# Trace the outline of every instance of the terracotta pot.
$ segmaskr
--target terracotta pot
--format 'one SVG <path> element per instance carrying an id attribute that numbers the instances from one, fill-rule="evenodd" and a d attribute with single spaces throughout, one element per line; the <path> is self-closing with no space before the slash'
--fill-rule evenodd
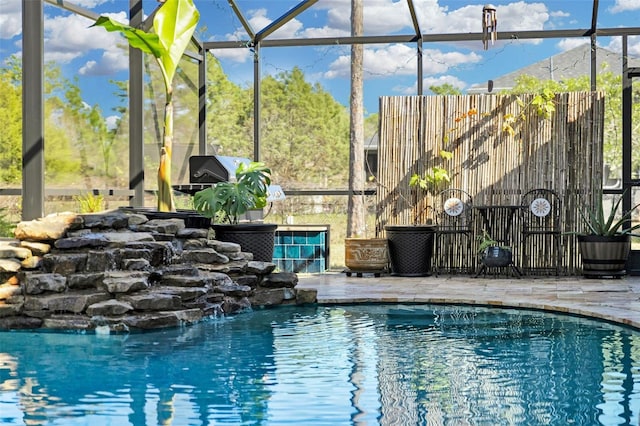
<path id="1" fill-rule="evenodd" d="M 345 264 L 351 271 L 383 271 L 387 269 L 388 265 L 388 257 L 387 240 L 380 238 L 345 238 Z"/>

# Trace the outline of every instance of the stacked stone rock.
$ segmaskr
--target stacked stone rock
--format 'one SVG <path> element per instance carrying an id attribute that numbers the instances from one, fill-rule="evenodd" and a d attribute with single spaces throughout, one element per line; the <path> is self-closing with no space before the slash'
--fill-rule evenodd
<path id="1" fill-rule="evenodd" d="M 160 219 L 148 220 L 146 216 L 123 210 L 115 210 L 93 214 L 55 214 L 37 220 L 21 222 L 15 230 L 15 239 L 0 241 L 0 329 L 37 329 L 93 330 L 100 327 L 118 332 L 167 327 L 193 323 L 212 316 L 236 313 L 257 306 L 269 306 L 287 303 L 307 303 L 315 301 L 315 293 L 295 289 L 298 277 L 294 273 L 274 272 L 275 263 L 253 261 L 251 253 L 242 252 L 239 245 L 210 239 L 206 229 L 186 228 L 183 219 Z"/>

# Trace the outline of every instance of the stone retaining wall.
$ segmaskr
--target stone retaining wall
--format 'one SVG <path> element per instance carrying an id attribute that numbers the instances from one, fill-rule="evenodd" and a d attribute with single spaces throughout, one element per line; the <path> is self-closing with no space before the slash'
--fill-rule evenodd
<path id="1" fill-rule="evenodd" d="M 231 314 L 251 307 L 276 305 L 286 303 L 315 303 L 315 292 L 296 289 L 297 277 L 294 273 L 274 272 L 275 263 L 253 261 L 251 253 L 242 252 L 240 245 L 209 239 L 207 229 L 186 228 L 183 219 L 160 219 L 148 220 L 146 216 L 123 210 L 115 210 L 101 213 L 80 215 L 71 213 L 55 214 L 33 221 L 20 222 L 15 231 L 15 239 L 0 241 L 0 329 L 36 329 L 93 330 L 99 327 L 107 327 L 112 331 L 127 331 L 168 327 L 197 322 L 208 316 Z"/>

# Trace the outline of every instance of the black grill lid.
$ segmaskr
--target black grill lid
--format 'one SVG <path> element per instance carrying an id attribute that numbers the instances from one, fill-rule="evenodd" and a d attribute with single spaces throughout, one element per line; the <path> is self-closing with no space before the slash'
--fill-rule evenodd
<path id="1" fill-rule="evenodd" d="M 191 156 L 189 159 L 190 183 L 214 183 L 231 181 L 235 181 L 235 172 L 240 163 L 250 164 L 250 160 L 247 158 L 227 156 Z"/>

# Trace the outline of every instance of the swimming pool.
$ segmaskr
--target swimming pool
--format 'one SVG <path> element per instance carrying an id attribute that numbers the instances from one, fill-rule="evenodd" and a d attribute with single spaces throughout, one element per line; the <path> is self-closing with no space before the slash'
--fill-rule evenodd
<path id="1" fill-rule="evenodd" d="M 576 317 L 532 311 L 458 306 L 381 304 L 368 305 L 289 307 L 255 311 L 183 328 L 128 335 L 0 332 L 0 424 L 101 425 L 218 425 L 417 425 L 421 424 L 520 425 L 637 425 L 640 411 L 640 331 Z"/>

